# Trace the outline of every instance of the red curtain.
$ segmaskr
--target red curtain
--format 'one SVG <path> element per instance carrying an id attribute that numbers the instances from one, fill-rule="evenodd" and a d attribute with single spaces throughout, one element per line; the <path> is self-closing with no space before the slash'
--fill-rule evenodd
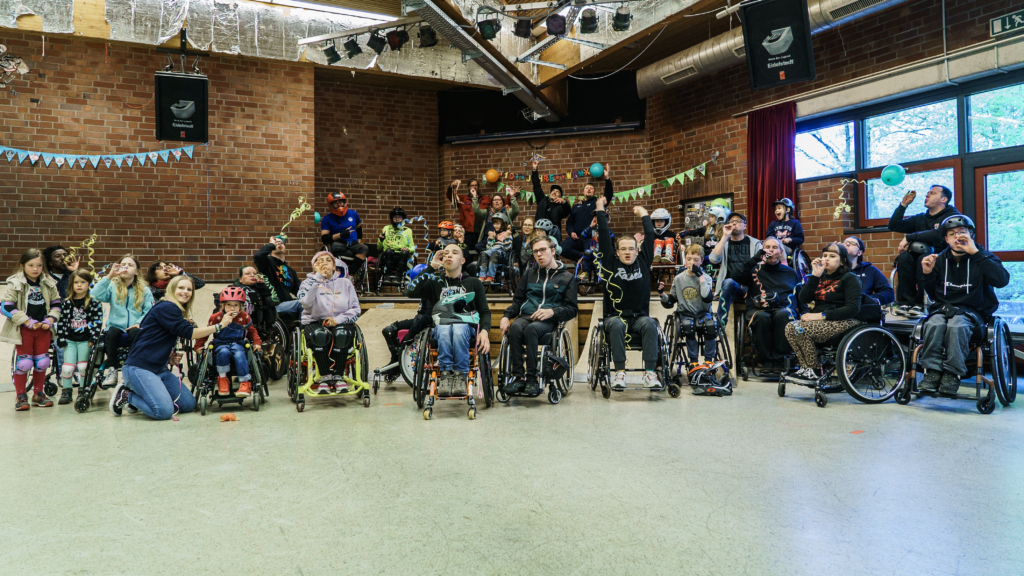
<path id="1" fill-rule="evenodd" d="M 747 135 L 748 139 L 747 156 L 747 190 L 748 222 L 747 233 L 755 238 L 763 239 L 768 223 L 775 219 L 772 203 L 780 198 L 789 198 L 796 204 L 795 147 L 795 102 L 789 102 L 749 113 L 747 119 Z"/>

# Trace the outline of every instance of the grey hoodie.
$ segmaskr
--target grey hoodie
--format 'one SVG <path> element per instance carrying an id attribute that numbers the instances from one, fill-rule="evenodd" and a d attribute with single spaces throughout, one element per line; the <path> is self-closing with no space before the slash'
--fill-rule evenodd
<path id="1" fill-rule="evenodd" d="M 360 315 L 361 310 L 355 289 L 349 278 L 341 276 L 340 272 L 336 270 L 332 278 L 326 279 L 316 272 L 310 273 L 300 286 L 297 297 L 303 308 L 300 322 L 304 325 L 322 321 L 328 318 L 332 318 L 339 324 L 353 323 Z"/>
<path id="2" fill-rule="evenodd" d="M 725 242 L 721 256 L 717 256 L 713 251 L 709 254 L 709 261 L 713 264 L 720 266 L 716 287 L 715 298 L 719 297 L 723 284 L 727 277 L 728 267 L 728 256 L 729 248 L 728 243 L 731 237 L 728 235 L 718 241 Z M 745 239 L 750 243 L 750 247 L 749 254 L 752 256 L 762 249 L 762 242 L 754 238 L 749 235 L 745 235 Z"/>

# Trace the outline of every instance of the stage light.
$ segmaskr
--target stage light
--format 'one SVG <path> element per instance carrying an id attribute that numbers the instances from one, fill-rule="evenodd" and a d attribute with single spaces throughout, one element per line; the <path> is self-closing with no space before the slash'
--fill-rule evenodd
<path id="1" fill-rule="evenodd" d="M 564 36 L 566 32 L 566 21 L 565 17 L 559 14 L 553 14 L 547 17 L 546 22 L 547 34 L 550 36 Z"/>
<path id="2" fill-rule="evenodd" d="M 595 9 L 589 8 L 583 11 L 580 23 L 580 33 L 585 34 L 590 34 L 598 32 L 598 21 Z"/>
<path id="3" fill-rule="evenodd" d="M 632 16 L 628 7 L 624 5 L 617 8 L 613 21 L 613 30 L 619 32 L 626 31 L 629 29 Z"/>
<path id="4" fill-rule="evenodd" d="M 402 46 L 409 41 L 410 37 L 406 30 L 391 30 L 386 35 L 387 41 L 389 46 L 392 51 L 400 51 Z"/>
<path id="5" fill-rule="evenodd" d="M 514 29 L 514 35 L 521 38 L 527 39 L 532 36 L 532 21 L 528 19 L 517 20 Z"/>
<path id="6" fill-rule="evenodd" d="M 326 56 L 328 65 L 332 65 L 338 62 L 342 59 L 336 48 L 333 39 L 323 50 L 324 55 Z"/>
<path id="7" fill-rule="evenodd" d="M 376 30 L 367 41 L 367 46 L 373 50 L 376 54 L 380 55 L 383 51 L 387 44 L 386 40 L 380 36 Z"/>
<path id="8" fill-rule="evenodd" d="M 356 39 L 353 38 L 344 43 L 344 47 L 346 52 L 346 56 L 350 59 L 362 53 L 362 51 L 358 44 Z"/>
<path id="9" fill-rule="evenodd" d="M 487 40 L 491 40 L 496 37 L 501 28 L 500 22 L 496 19 L 491 19 L 478 22 L 477 25 L 482 39 Z"/>
<path id="10" fill-rule="evenodd" d="M 419 28 L 418 36 L 419 40 L 419 48 L 425 48 L 435 46 L 438 42 L 437 35 L 433 28 L 428 25 Z"/>

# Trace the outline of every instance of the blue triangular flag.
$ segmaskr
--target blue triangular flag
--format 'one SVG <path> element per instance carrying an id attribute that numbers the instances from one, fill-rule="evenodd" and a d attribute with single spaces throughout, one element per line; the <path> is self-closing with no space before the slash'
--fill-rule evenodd
<path id="1" fill-rule="evenodd" d="M 146 153 L 136 153 L 135 156 L 138 162 L 140 167 L 145 166 L 147 155 Z"/>
<path id="2" fill-rule="evenodd" d="M 4 150 L 4 153 L 9 163 L 17 153 L 14 149 L 9 149 L 9 148 Z"/>
<path id="3" fill-rule="evenodd" d="M 177 148 L 179 149 L 174 149 L 170 150 L 170 153 L 179 161 L 181 160 L 182 148 Z"/>
<path id="4" fill-rule="evenodd" d="M 20 150 L 18 150 L 17 152 L 18 160 L 19 165 L 24 159 L 28 157 L 28 152 Z"/>
<path id="5" fill-rule="evenodd" d="M 66 160 L 65 156 L 63 155 L 54 155 L 54 160 L 56 164 L 57 167 L 60 168 L 64 167 Z"/>
<path id="6" fill-rule="evenodd" d="M 124 155 L 124 160 L 129 168 L 131 168 L 135 159 L 135 156 L 131 154 L 127 154 L 129 155 Z"/>
<path id="7" fill-rule="evenodd" d="M 168 160 L 170 152 L 169 150 L 164 150 L 159 152 L 160 157 L 165 163 L 169 163 Z"/>
<path id="8" fill-rule="evenodd" d="M 89 157 L 89 161 L 92 165 L 94 169 L 98 167 L 98 164 L 101 158 L 100 156 L 92 155 L 90 156 Z"/>
<path id="9" fill-rule="evenodd" d="M 123 159 L 124 161 L 124 156 L 120 155 L 116 155 L 118 156 L 113 156 L 113 160 L 119 169 L 122 167 Z"/>
<path id="10" fill-rule="evenodd" d="M 185 152 L 191 160 L 192 157 L 193 159 L 193 148 L 195 147 L 190 145 L 183 148 Z"/>
<path id="11" fill-rule="evenodd" d="M 110 167 L 113 161 L 113 157 L 108 155 L 106 155 L 102 157 L 102 159 L 107 168 L 111 168 Z"/>
<path id="12" fill-rule="evenodd" d="M 51 163 L 53 159 L 53 155 L 51 154 L 44 153 L 42 156 L 45 166 L 48 167 Z"/>
<path id="13" fill-rule="evenodd" d="M 78 158 L 78 162 L 81 168 L 85 168 L 89 160 L 88 156 L 81 156 L 79 157 Z"/>

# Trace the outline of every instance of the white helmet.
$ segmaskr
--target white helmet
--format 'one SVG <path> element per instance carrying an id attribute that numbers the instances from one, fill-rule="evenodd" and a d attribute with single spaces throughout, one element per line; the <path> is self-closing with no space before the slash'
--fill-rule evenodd
<path id="1" fill-rule="evenodd" d="M 665 208 L 657 208 L 651 215 L 652 222 L 659 220 L 667 221 L 664 227 L 659 227 L 655 226 L 655 230 L 657 234 L 661 234 L 671 226 L 672 218 L 670 213 Z"/>
<path id="2" fill-rule="evenodd" d="M 730 215 L 730 210 L 724 206 L 716 205 L 710 207 L 708 211 L 710 214 L 714 215 L 719 223 L 724 223 Z"/>

